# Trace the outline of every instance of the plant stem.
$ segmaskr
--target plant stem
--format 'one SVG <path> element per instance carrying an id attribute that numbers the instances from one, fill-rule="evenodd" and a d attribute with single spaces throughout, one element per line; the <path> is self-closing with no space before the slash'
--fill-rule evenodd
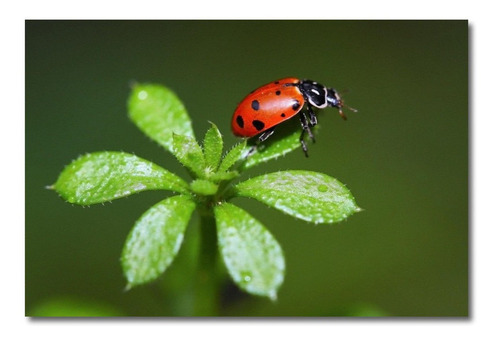
<path id="1" fill-rule="evenodd" d="M 220 297 L 219 290 L 219 280 L 217 266 L 217 239 L 215 219 L 213 215 L 213 211 L 207 208 L 200 208 L 200 244 L 198 260 L 198 270 L 194 287 L 194 310 L 193 314 L 196 316 L 216 316 L 218 313 L 218 306 Z"/>

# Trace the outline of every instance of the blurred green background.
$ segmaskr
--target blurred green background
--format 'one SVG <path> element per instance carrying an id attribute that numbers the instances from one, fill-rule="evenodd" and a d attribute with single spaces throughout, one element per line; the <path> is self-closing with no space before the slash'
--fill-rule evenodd
<path id="1" fill-rule="evenodd" d="M 242 98 L 259 85 L 287 76 L 312 79 L 341 91 L 347 104 L 359 110 L 358 114 L 347 111 L 348 121 L 342 121 L 334 109 L 323 110 L 319 116 L 321 128 L 307 160 L 300 150 L 252 169 L 248 175 L 287 169 L 315 170 L 333 176 L 347 185 L 364 211 L 337 225 L 313 225 L 291 218 L 252 200 L 238 199 L 238 203 L 266 225 L 284 249 L 288 269 L 276 303 L 243 294 L 228 283 L 220 315 L 255 316 L 327 316 L 360 315 L 421 316 L 468 316 L 468 21 L 26 21 L 26 315 L 130 315 L 137 316 L 178 315 L 184 290 L 193 284 L 181 261 L 171 267 L 159 281 L 126 292 L 119 257 L 128 231 L 144 211 L 169 193 L 149 191 L 107 204 L 84 208 L 68 204 L 44 186 L 54 183 L 64 166 L 81 154 L 101 150 L 131 151 L 185 177 L 186 173 L 175 159 L 146 137 L 127 119 L 126 106 L 130 81 L 161 83 L 176 91 L 191 115 L 198 140 L 209 127 L 209 120 L 217 124 L 224 136 L 226 148 L 235 143 L 229 125 L 233 110 Z M 190 242 L 196 232 L 191 229 L 180 257 L 188 255 Z"/>

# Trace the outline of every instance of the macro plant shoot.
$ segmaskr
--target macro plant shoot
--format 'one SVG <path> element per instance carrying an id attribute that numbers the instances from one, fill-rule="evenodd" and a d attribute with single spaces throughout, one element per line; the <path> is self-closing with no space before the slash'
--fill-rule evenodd
<path id="1" fill-rule="evenodd" d="M 351 192 L 342 182 L 327 174 L 308 170 L 290 170 L 265 173 L 251 178 L 243 177 L 246 171 L 263 163 L 280 158 L 297 149 L 302 149 L 306 156 L 315 152 L 312 147 L 318 122 L 315 110 L 333 106 L 345 119 L 342 109 L 345 105 L 337 92 L 314 81 L 286 78 L 264 85 L 244 98 L 231 117 L 219 124 L 226 125 L 231 122 L 233 133 L 243 138 L 233 146 L 225 146 L 220 132 L 215 123 L 209 123 L 205 136 L 199 141 L 193 131 L 192 122 L 184 105 L 172 90 L 157 84 L 134 84 L 128 100 L 128 114 L 132 122 L 146 135 L 172 154 L 188 171 L 190 179 L 185 179 L 169 171 L 168 166 L 161 166 L 131 153 L 116 151 L 103 151 L 81 155 L 65 167 L 54 184 L 48 187 L 54 190 L 68 203 L 84 206 L 107 202 L 145 191 L 160 190 L 165 192 L 165 198 L 152 206 L 137 219 L 124 243 L 120 259 L 127 290 L 133 291 L 135 287 L 158 280 L 175 260 L 184 244 L 184 237 L 193 215 L 197 215 L 199 244 L 196 256 L 192 307 L 188 314 L 198 316 L 217 315 L 222 287 L 222 280 L 228 275 L 241 290 L 251 295 L 266 297 L 273 301 L 277 300 L 280 286 L 284 283 L 286 266 L 284 250 L 272 233 L 272 223 L 234 204 L 232 200 L 238 197 L 249 198 L 263 203 L 272 209 L 301 220 L 296 224 L 317 224 L 330 225 L 344 220 L 360 210 Z M 271 136 L 274 131 L 280 130 L 280 124 L 288 119 L 297 121 L 297 129 L 280 136 Z M 302 167 L 308 168 L 305 157 Z"/>

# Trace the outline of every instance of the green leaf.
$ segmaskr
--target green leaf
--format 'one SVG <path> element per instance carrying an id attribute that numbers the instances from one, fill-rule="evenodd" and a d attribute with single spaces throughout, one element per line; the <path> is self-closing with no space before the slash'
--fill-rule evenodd
<path id="1" fill-rule="evenodd" d="M 233 147 L 225 156 L 222 161 L 219 167 L 219 172 L 223 172 L 228 170 L 230 168 L 239 160 L 245 156 L 245 154 L 244 154 L 247 141 L 248 140 L 243 140 L 243 141 L 234 146 Z"/>
<path id="2" fill-rule="evenodd" d="M 224 203 L 215 207 L 218 240 L 220 251 L 230 275 L 237 285 L 249 293 L 264 296 L 275 299 L 277 291 L 284 279 L 285 265 L 284 257 L 280 245 L 262 224 L 241 208 L 229 203 Z"/>
<path id="3" fill-rule="evenodd" d="M 235 178 L 239 176 L 239 173 L 236 171 L 225 171 L 223 172 L 219 171 L 213 174 L 212 174 L 208 177 L 211 181 L 216 182 L 217 182 L 234 179 Z"/>
<path id="4" fill-rule="evenodd" d="M 173 136 L 173 149 L 172 151 L 174 155 L 179 161 L 179 162 L 192 171 L 199 177 L 205 178 L 207 171 L 205 167 L 205 158 L 203 152 L 194 137 L 182 135 L 178 135 L 174 133 Z"/>
<path id="5" fill-rule="evenodd" d="M 307 221 L 317 223 L 334 223 L 345 219 L 352 214 L 361 210 L 357 205 L 351 192 L 339 181 L 327 175 L 310 171 L 282 171 L 259 176 L 235 185 L 237 195 L 253 198 L 294 217 Z"/>
<path id="6" fill-rule="evenodd" d="M 280 157 L 301 147 L 300 138 L 301 130 L 296 130 L 290 133 L 286 132 L 280 133 L 276 133 L 267 140 L 258 145 L 258 149 L 250 156 L 246 159 L 241 167 L 241 170 L 245 170 L 262 163 Z M 313 128 L 313 133 L 318 130 L 319 126 L 318 125 Z"/>
<path id="7" fill-rule="evenodd" d="M 169 89 L 160 85 L 148 84 L 136 84 L 133 88 L 128 103 L 128 109 L 130 118 L 138 127 L 142 131 L 148 136 L 166 149 L 171 152 L 173 148 L 172 133 L 183 135 L 194 136 L 190 118 L 184 106 L 177 96 Z"/>
<path id="8" fill-rule="evenodd" d="M 218 188 L 217 184 L 215 184 L 207 180 L 199 179 L 197 179 L 190 183 L 191 189 L 192 191 L 197 194 L 207 196 L 213 195 L 217 192 Z"/>
<path id="9" fill-rule="evenodd" d="M 60 175 L 57 181 L 52 187 L 68 202 L 83 205 L 87 205 L 109 201 L 145 190 L 169 190 L 184 193 L 188 192 L 188 184 L 174 174 L 149 161 L 143 159 L 131 154 L 120 152 L 105 151 L 93 153 L 82 156 L 67 166 Z"/>
<path id="10" fill-rule="evenodd" d="M 185 231 L 190 219 L 192 213 L 195 207 L 195 203 L 188 197 L 183 195 L 173 196 L 158 203 L 145 212 L 137 222 L 129 234 L 124 247 L 121 260 L 124 273 L 128 281 L 128 287 L 130 287 L 148 282 L 153 280 L 163 273 L 172 262 L 176 255 L 182 243 Z"/>
<path id="11" fill-rule="evenodd" d="M 221 159 L 223 148 L 223 142 L 221 134 L 216 125 L 212 123 L 212 126 L 207 132 L 204 139 L 204 153 L 206 161 L 207 166 L 211 168 L 211 170 L 215 172 L 219 165 Z"/>

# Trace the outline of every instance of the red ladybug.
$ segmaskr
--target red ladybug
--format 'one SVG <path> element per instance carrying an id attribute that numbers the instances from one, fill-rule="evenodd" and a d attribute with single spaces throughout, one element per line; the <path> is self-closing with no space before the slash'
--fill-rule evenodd
<path id="1" fill-rule="evenodd" d="M 300 141 L 304 152 L 307 158 L 307 146 L 303 138 L 306 131 L 312 141 L 315 141 L 311 128 L 317 124 L 317 119 L 312 106 L 318 108 L 333 107 L 338 108 L 341 118 L 346 119 L 342 111 L 344 104 L 338 93 L 332 88 L 328 88 L 314 81 L 308 80 L 300 80 L 296 78 L 285 78 L 267 84 L 255 90 L 243 99 L 234 112 L 232 120 L 232 131 L 236 136 L 245 137 L 253 137 L 259 134 L 258 142 L 262 142 L 272 135 L 277 125 L 299 114 L 302 130 Z M 306 110 L 302 111 L 305 104 Z"/>

